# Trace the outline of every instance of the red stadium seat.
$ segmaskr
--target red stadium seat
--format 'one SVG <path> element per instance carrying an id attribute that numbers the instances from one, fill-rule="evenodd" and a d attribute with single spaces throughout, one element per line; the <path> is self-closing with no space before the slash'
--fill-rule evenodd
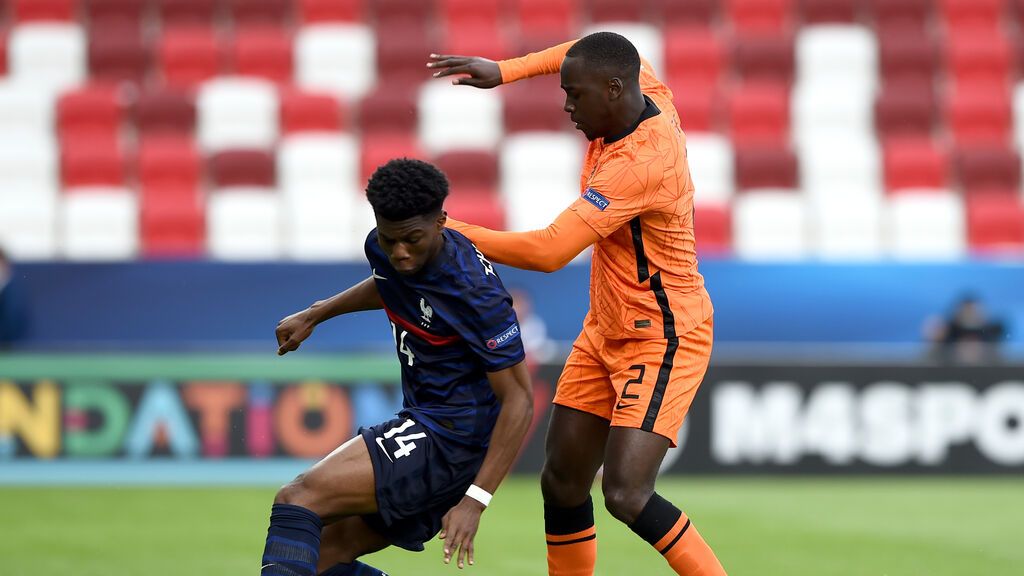
<path id="1" fill-rule="evenodd" d="M 881 136 L 909 135 L 927 137 L 931 135 L 936 113 L 936 105 L 932 80 L 928 79 L 923 81 L 911 81 L 890 82 L 885 84 L 876 102 L 875 112 L 876 126 Z"/>
<path id="2" fill-rule="evenodd" d="M 751 142 L 774 143 L 782 146 L 788 141 L 790 97 L 787 85 L 783 83 L 755 82 L 742 84 L 731 93 L 728 104 L 728 114 L 732 139 L 737 145 Z"/>
<path id="3" fill-rule="evenodd" d="M 703 255 L 725 254 L 731 251 L 731 211 L 728 206 L 697 205 L 694 209 L 694 232 L 696 240 L 696 247 L 699 253 Z"/>
<path id="4" fill-rule="evenodd" d="M 408 133 L 384 132 L 364 135 L 361 141 L 361 174 L 364 181 L 379 167 L 391 159 L 404 157 L 413 158 L 421 157 L 422 153 L 417 143 L 414 135 Z"/>
<path id="5" fill-rule="evenodd" d="M 148 0 L 84 0 L 84 10 L 86 18 L 91 27 L 101 24 L 106 25 L 116 25 L 140 27 L 143 15 L 147 7 Z"/>
<path id="6" fill-rule="evenodd" d="M 478 151 L 447 152 L 435 158 L 435 163 L 446 175 L 453 188 L 471 188 L 496 189 L 498 182 L 498 158 L 494 153 Z"/>
<path id="7" fill-rule="evenodd" d="M 342 104 L 333 95 L 307 92 L 296 90 L 284 90 L 281 95 L 280 107 L 281 113 L 280 125 L 282 133 L 286 134 L 309 131 L 340 131 L 343 127 L 343 113 Z"/>
<path id="8" fill-rule="evenodd" d="M 666 28 L 683 25 L 688 26 L 708 26 L 714 22 L 720 10 L 720 0 L 691 0 L 683 2 L 676 0 L 653 0 L 652 5 L 655 21 L 660 21 Z"/>
<path id="9" fill-rule="evenodd" d="M 6 76 L 8 72 L 7 69 L 7 63 L 8 57 L 7 52 L 9 32 L 4 28 L 0 28 L 0 76 Z"/>
<path id="10" fill-rule="evenodd" d="M 670 82 L 685 85 L 696 84 L 716 84 L 722 79 L 723 71 L 728 70 L 728 58 L 729 54 L 721 37 L 714 29 L 706 27 L 701 28 L 687 26 L 670 28 L 665 31 L 665 53 L 667 78 Z"/>
<path id="11" fill-rule="evenodd" d="M 229 13 L 236 25 L 272 25 L 281 26 L 291 22 L 294 5 L 293 0 L 227 0 L 226 5 Z"/>
<path id="12" fill-rule="evenodd" d="M 504 107 L 504 128 L 509 132 L 533 131 L 537 130 L 560 131 L 570 127 L 567 114 L 563 109 L 565 94 L 560 90 L 558 79 L 553 77 L 537 77 L 528 82 L 517 82 L 502 88 L 505 92 Z"/>
<path id="13" fill-rule="evenodd" d="M 105 81 L 142 83 L 146 76 L 149 64 L 149 50 L 144 42 L 141 30 L 138 26 L 127 25 L 115 21 L 111 24 L 98 24 L 91 27 L 89 34 L 88 59 L 91 79 Z"/>
<path id="14" fill-rule="evenodd" d="M 142 139 L 139 149 L 139 181 L 143 188 L 156 187 L 163 189 L 174 188 L 185 190 L 196 190 L 200 182 L 202 171 L 200 158 L 193 139 L 189 137 L 175 136 L 152 136 Z"/>
<path id="15" fill-rule="evenodd" d="M 735 30 L 739 32 L 767 32 L 780 33 L 788 29 L 793 20 L 794 12 L 794 0 L 725 0 L 727 15 Z"/>
<path id="16" fill-rule="evenodd" d="M 61 178 L 64 188 L 71 188 L 83 186 L 124 186 L 126 181 L 127 165 L 125 156 L 116 139 L 100 137 L 65 138 L 61 143 Z"/>
<path id="17" fill-rule="evenodd" d="M 205 250 L 205 216 L 202 205 L 194 198 L 190 201 L 178 199 L 178 196 L 198 196 L 197 191 L 178 188 L 143 188 L 140 221 L 141 252 L 145 258 L 192 258 L 203 255 Z"/>
<path id="18" fill-rule="evenodd" d="M 1004 145 L 1008 140 L 1012 124 L 1011 103 L 1005 89 L 995 90 L 989 85 L 962 85 L 953 90 L 948 106 L 949 125 L 957 144 L 991 144 Z"/>
<path id="19" fill-rule="evenodd" d="M 1000 25 L 1004 14 L 1005 0 L 940 0 L 941 14 L 949 30 L 963 30 L 969 28 L 973 28 L 990 31 L 995 31 Z"/>
<path id="20" fill-rule="evenodd" d="M 490 189 L 461 189 L 453 187 L 451 194 L 445 202 L 446 209 L 454 218 L 492 229 L 505 229 L 505 213 L 499 196 Z"/>
<path id="21" fill-rule="evenodd" d="M 798 162 L 794 153 L 786 146 L 763 144 L 737 146 L 735 153 L 735 169 L 737 189 L 746 190 L 760 188 L 796 188 L 798 181 Z"/>
<path id="22" fill-rule="evenodd" d="M 209 158 L 208 171 L 212 184 L 216 187 L 244 186 L 275 187 L 276 181 L 275 156 L 266 150 L 239 149 L 220 151 Z"/>
<path id="23" fill-rule="evenodd" d="M 426 26 L 433 26 L 437 9 L 436 0 L 376 0 L 371 3 L 379 29 L 383 24 L 386 28 L 391 22 L 407 20 L 421 23 Z M 390 39 L 396 39 L 392 36 L 386 37 Z"/>
<path id="24" fill-rule="evenodd" d="M 604 0 L 585 0 L 584 4 L 589 15 L 590 21 L 594 23 L 605 22 L 617 22 L 640 21 L 644 19 L 645 3 L 640 1 Z"/>
<path id="25" fill-rule="evenodd" d="M 237 28 L 230 53 L 231 65 L 235 74 L 259 77 L 283 84 L 291 82 L 293 75 L 292 39 L 282 27 L 262 26 L 261 27 Z"/>
<path id="26" fill-rule="evenodd" d="M 956 161 L 961 183 L 968 193 L 987 190 L 1020 190 L 1021 170 L 1020 158 L 1017 152 L 1006 146 L 971 146 L 958 148 Z"/>
<path id="27" fill-rule="evenodd" d="M 123 109 L 118 90 L 110 86 L 101 85 L 84 86 L 62 94 L 57 102 L 57 130 L 61 139 L 80 139 L 87 137 L 101 139 L 116 140 L 120 133 Z"/>
<path id="28" fill-rule="evenodd" d="M 786 34 L 744 33 L 734 37 L 734 59 L 739 76 L 746 80 L 764 80 L 784 82 L 791 82 L 794 74 L 795 50 L 793 36 Z"/>
<path id="29" fill-rule="evenodd" d="M 306 24 L 344 22 L 362 22 L 366 17 L 366 0 L 298 0 L 299 19 Z"/>
<path id="30" fill-rule="evenodd" d="M 398 132 L 412 134 L 417 130 L 418 120 L 416 95 L 412 90 L 395 89 L 387 85 L 381 85 L 361 101 L 359 113 L 360 126 L 364 135 L 376 132 Z"/>
<path id="31" fill-rule="evenodd" d="M 223 57 L 221 43 L 214 29 L 201 27 L 186 27 L 165 29 L 158 45 L 158 62 L 165 83 L 172 86 L 193 87 L 204 81 L 219 75 L 222 71 Z"/>
<path id="32" fill-rule="evenodd" d="M 970 28 L 963 32 L 951 31 L 947 46 L 947 62 L 952 78 L 958 83 L 966 82 L 973 83 L 988 83 L 998 86 L 1006 86 L 1011 77 L 1011 73 L 1014 68 L 1013 53 L 1010 43 L 1003 34 L 996 30 L 984 31 Z"/>
<path id="33" fill-rule="evenodd" d="M 879 36 L 879 58 L 880 72 L 884 82 L 905 81 L 932 82 L 936 66 L 936 49 L 930 33 L 923 28 L 901 25 L 882 30 Z"/>
<path id="34" fill-rule="evenodd" d="M 800 10 L 804 24 L 835 23 L 853 23 L 857 18 L 858 0 L 800 0 Z"/>
<path id="35" fill-rule="evenodd" d="M 11 4 L 12 20 L 17 23 L 41 21 L 73 22 L 76 18 L 76 13 L 79 6 L 79 0 L 13 0 Z"/>
<path id="36" fill-rule="evenodd" d="M 867 4 L 869 12 L 873 15 L 876 28 L 883 31 L 892 28 L 905 28 L 909 27 L 923 29 L 926 25 L 931 14 L 934 0 L 868 0 Z"/>
<path id="37" fill-rule="evenodd" d="M 968 241 L 971 248 L 984 251 L 995 250 L 1010 250 L 1018 252 L 1024 248 L 1024 209 L 1018 194 L 991 193 L 974 195 L 967 197 L 967 223 Z"/>
<path id="38" fill-rule="evenodd" d="M 144 135 L 161 133 L 189 135 L 193 132 L 196 124 L 196 106 L 193 96 L 187 91 L 170 88 L 145 90 L 140 94 L 135 105 L 135 118 L 139 132 Z"/>
<path id="39" fill-rule="evenodd" d="M 439 10 L 442 21 L 446 27 L 469 25 L 478 25 L 482 24 L 494 26 L 503 20 L 502 8 L 503 0 L 439 0 Z"/>
<path id="40" fill-rule="evenodd" d="M 535 38 L 556 38 L 571 39 L 579 20 L 579 0 L 512 0 L 513 6 L 513 12 L 519 24 L 519 32 L 520 36 Z"/>
<path id="41" fill-rule="evenodd" d="M 934 139 L 926 137 L 894 137 L 886 140 L 884 144 L 884 165 L 886 190 L 894 190 L 914 188 L 947 189 L 949 185 L 949 158 L 947 153 Z"/>
<path id="42" fill-rule="evenodd" d="M 163 27 L 202 26 L 210 26 L 213 22 L 218 11 L 219 4 L 217 0 L 157 0 L 158 10 Z"/>
<path id="43" fill-rule="evenodd" d="M 481 23 L 477 25 L 450 27 L 444 35 L 442 52 L 448 54 L 469 54 L 476 55 L 494 60 L 500 60 L 515 56 L 511 51 L 502 29 L 495 23 Z"/>
<path id="44" fill-rule="evenodd" d="M 377 27 L 378 38 L 389 38 L 387 42 L 377 41 L 377 67 L 380 82 L 387 83 L 392 80 L 417 78 L 421 83 L 430 77 L 425 65 L 429 54 L 440 52 L 439 43 L 434 41 L 432 28 L 426 26 L 421 22 L 404 20 L 393 22 L 385 27 Z"/>
<path id="45" fill-rule="evenodd" d="M 717 84 L 704 84 L 682 85 L 673 83 L 671 87 L 673 91 L 673 103 L 679 114 L 683 131 L 702 132 L 717 131 L 722 123 L 720 119 L 720 101 L 721 95 Z"/>

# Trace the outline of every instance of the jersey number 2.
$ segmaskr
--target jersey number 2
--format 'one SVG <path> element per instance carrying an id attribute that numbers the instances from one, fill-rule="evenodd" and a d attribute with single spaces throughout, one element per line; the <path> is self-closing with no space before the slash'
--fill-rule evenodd
<path id="1" fill-rule="evenodd" d="M 394 322 L 391 322 L 393 337 L 398 347 L 398 352 L 407 356 L 407 362 L 408 366 L 413 366 L 415 358 L 414 354 L 410 348 L 405 343 L 405 339 L 408 333 L 407 331 L 403 330 L 400 334 L 397 332 L 397 328 Z"/>

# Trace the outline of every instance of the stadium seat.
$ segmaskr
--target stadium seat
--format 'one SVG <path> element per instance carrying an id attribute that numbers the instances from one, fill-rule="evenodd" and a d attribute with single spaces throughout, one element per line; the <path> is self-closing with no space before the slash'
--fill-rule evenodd
<path id="1" fill-rule="evenodd" d="M 16 141 L 25 137 L 40 138 L 54 133 L 55 99 L 54 94 L 48 91 L 39 91 L 31 86 L 13 82 L 9 78 L 0 80 L 0 144 L 10 140 Z"/>
<path id="2" fill-rule="evenodd" d="M 583 148 L 579 138 L 574 135 L 536 132 L 515 134 L 504 139 L 499 153 L 500 171 L 500 191 L 505 208 L 508 229 L 518 231 L 541 229 L 546 227 L 579 196 Z"/>
<path id="3" fill-rule="evenodd" d="M 369 134 L 377 132 L 396 132 L 415 133 L 418 126 L 417 95 L 414 91 L 387 83 L 382 83 L 371 93 L 363 99 L 359 109 L 359 123 L 363 134 Z"/>
<path id="4" fill-rule="evenodd" d="M 348 191 L 362 189 L 359 172 L 359 162 L 358 145 L 354 138 L 348 135 L 312 134 L 298 134 L 283 139 L 278 150 L 277 167 L 279 186 L 286 196 L 293 196 L 314 193 L 325 190 L 339 190 Z"/>
<path id="5" fill-rule="evenodd" d="M 1009 96 L 1004 89 L 995 89 L 989 85 L 971 85 L 963 84 L 953 89 L 948 102 L 948 120 L 954 139 L 958 145 L 989 144 L 1003 145 L 1008 143 L 1011 124 L 1011 105 Z"/>
<path id="6" fill-rule="evenodd" d="M 1018 83 L 1014 89 L 1012 107 L 1014 137 L 1013 138 L 1015 144 L 1018 150 L 1024 150 L 1024 83 Z"/>
<path id="7" fill-rule="evenodd" d="M 729 69 L 728 52 L 719 34 L 713 28 L 687 27 L 673 27 L 665 30 L 665 52 L 666 68 L 664 77 L 670 85 L 717 84 L 722 80 L 723 72 Z"/>
<path id="8" fill-rule="evenodd" d="M 389 41 L 377 43 L 376 48 L 379 83 L 388 84 L 401 83 L 410 86 L 415 86 L 429 78 L 429 71 L 424 68 L 429 53 L 441 52 L 439 43 L 435 40 L 433 30 L 421 22 L 403 20 L 392 23 L 388 28 L 377 27 L 377 32 L 383 38 L 389 38 Z"/>
<path id="9" fill-rule="evenodd" d="M 761 189 L 747 192 L 736 197 L 733 206 L 732 224 L 734 253 L 741 259 L 758 261 L 773 260 L 783 261 L 803 258 L 810 254 L 808 222 L 804 200 L 798 192 L 784 189 Z"/>
<path id="10" fill-rule="evenodd" d="M 652 0 L 652 8 L 654 21 L 659 21 L 667 28 L 683 25 L 690 26 L 706 26 L 715 22 L 720 11 L 720 0 L 691 0 L 684 2 L 673 0 Z"/>
<path id="11" fill-rule="evenodd" d="M 638 51 L 641 57 L 647 60 L 656 72 L 664 81 L 665 61 L 665 52 L 662 31 L 657 27 L 647 23 L 629 22 L 603 22 L 599 24 L 592 24 L 584 30 L 581 36 L 600 31 L 609 31 L 622 35 L 632 42 Z"/>
<path id="12" fill-rule="evenodd" d="M 857 84 L 865 90 L 873 92 L 878 85 L 878 50 L 875 35 L 867 28 L 857 25 L 830 24 L 826 25 L 804 26 L 798 33 L 796 39 L 796 78 L 798 83 L 817 82 L 839 82 Z"/>
<path id="13" fill-rule="evenodd" d="M 125 186 L 128 172 L 125 153 L 116 139 L 91 136 L 79 137 L 63 139 L 61 143 L 61 169 L 62 181 L 65 188 L 73 188 L 87 186 L 106 186 L 121 187 Z"/>
<path id="14" fill-rule="evenodd" d="M 405 157 L 410 158 L 423 157 L 414 134 L 401 132 L 379 132 L 365 135 L 361 140 L 360 169 L 360 183 L 366 182 L 372 173 L 380 166 L 392 159 Z"/>
<path id="15" fill-rule="evenodd" d="M 271 25 L 280 26 L 290 24 L 294 7 L 294 0 L 226 0 L 226 7 L 229 14 L 236 26 L 259 25 Z"/>
<path id="16" fill-rule="evenodd" d="M 110 260 L 131 260 L 137 255 L 139 245 L 138 238 L 138 201 L 133 191 L 120 187 L 85 187 L 68 190 L 62 199 L 59 236 L 62 255 L 71 260 L 105 261 Z"/>
<path id="17" fill-rule="evenodd" d="M 434 159 L 435 165 L 443 171 L 447 177 L 452 188 L 495 189 L 498 183 L 498 158 L 494 153 L 479 151 L 451 151 L 440 155 Z"/>
<path id="18" fill-rule="evenodd" d="M 4 134 L 0 144 L 0 195 L 20 194 L 24 191 L 30 191 L 34 194 L 55 195 L 58 188 L 59 167 L 57 146 L 51 137 L 38 135 L 26 135 L 17 139 L 7 139 L 8 134 Z"/>
<path id="19" fill-rule="evenodd" d="M 144 191 L 140 216 L 140 231 L 141 253 L 144 258 L 196 258 L 204 255 L 206 243 L 206 228 L 204 207 L 195 202 L 161 201 L 159 193 L 152 194 Z"/>
<path id="20" fill-rule="evenodd" d="M 584 0 L 590 21 L 595 23 L 606 22 L 638 22 L 645 20 L 645 2 L 624 2 L 620 0 Z"/>
<path id="21" fill-rule="evenodd" d="M 144 42 L 141 29 L 134 27 L 126 27 L 116 23 L 112 26 L 92 26 L 90 30 L 88 50 L 88 63 L 90 79 L 94 81 L 117 82 L 123 81 L 141 84 L 146 77 L 150 60 L 149 49 Z"/>
<path id="22" fill-rule="evenodd" d="M 941 14 L 948 29 L 953 30 L 963 30 L 969 28 L 993 32 L 997 30 L 1002 21 L 1006 0 L 940 0 Z"/>
<path id="23" fill-rule="evenodd" d="M 85 20 L 89 23 L 90 29 L 99 25 L 106 27 L 111 25 L 128 28 L 139 28 L 148 7 L 149 0 L 85 0 L 83 4 Z"/>
<path id="24" fill-rule="evenodd" d="M 935 43 L 930 32 L 921 27 L 901 26 L 882 30 L 879 34 L 879 48 L 880 72 L 884 83 L 913 81 L 919 83 L 932 82 L 935 73 L 937 57 Z"/>
<path id="25" fill-rule="evenodd" d="M 51 190 L 35 190 L 28 188 L 13 189 L 5 183 L 6 193 L 0 193 L 0 244 L 11 257 L 18 260 L 37 260 L 51 259 L 57 257 L 57 238 L 56 234 L 57 212 L 57 194 Z"/>
<path id="26" fill-rule="evenodd" d="M 809 226 L 812 238 L 813 253 L 819 258 L 830 261 L 857 261 L 877 259 L 883 255 L 885 250 L 883 231 L 883 198 L 860 195 L 822 195 L 808 206 Z"/>
<path id="27" fill-rule="evenodd" d="M 202 83 L 197 98 L 198 124 L 198 140 L 202 149 L 215 152 L 227 148 L 270 148 L 275 145 L 279 131 L 279 103 L 277 88 L 266 80 L 224 77 Z"/>
<path id="28" fill-rule="evenodd" d="M 488 25 L 493 25 L 499 22 L 503 16 L 503 0 L 438 0 L 438 12 L 442 26 L 448 28 L 450 33 L 452 27 Z"/>
<path id="29" fill-rule="evenodd" d="M 927 23 L 932 12 L 934 0 L 867 0 L 868 11 L 872 14 L 876 29 L 884 31 L 891 28 L 905 28 L 909 27 L 924 28 Z"/>
<path id="30" fill-rule="evenodd" d="M 220 5 L 218 0 L 156 0 L 157 7 L 161 23 L 165 27 L 200 26 L 207 27 L 212 25 Z"/>
<path id="31" fill-rule="evenodd" d="M 238 186 L 252 186 L 273 188 L 276 184 L 275 163 L 275 158 L 269 151 L 254 149 L 233 149 L 220 151 L 209 158 L 208 171 L 212 185 L 219 188 Z"/>
<path id="32" fill-rule="evenodd" d="M 960 258 L 965 252 L 965 217 L 962 199 L 953 191 L 921 189 L 908 191 L 888 197 L 886 211 L 886 224 L 889 254 L 896 258 L 906 260 L 940 260 Z"/>
<path id="33" fill-rule="evenodd" d="M 494 60 L 502 60 L 518 55 L 512 53 L 510 42 L 506 38 L 501 26 L 497 22 L 478 25 L 447 29 L 441 43 L 441 53 L 448 54 L 471 54 Z M 421 71 L 424 59 L 421 55 L 420 60 Z"/>
<path id="34" fill-rule="evenodd" d="M 171 88 L 143 90 L 139 95 L 134 108 L 134 114 L 137 127 L 141 134 L 168 133 L 191 134 L 195 128 L 196 120 L 196 106 L 191 93 L 184 90 Z"/>
<path id="35" fill-rule="evenodd" d="M 295 39 L 295 72 L 297 84 L 305 89 L 329 92 L 350 101 L 358 99 L 370 90 L 375 82 L 377 64 L 374 32 L 369 27 L 359 24 L 317 24 L 299 28 Z"/>
<path id="36" fill-rule="evenodd" d="M 235 34 L 230 52 L 230 68 L 235 75 L 259 77 L 281 84 L 291 83 L 293 75 L 292 39 L 281 27 L 261 27 L 236 28 Z"/>
<path id="37" fill-rule="evenodd" d="M 969 29 L 965 31 L 950 31 L 947 46 L 947 59 L 949 72 L 953 80 L 958 83 L 987 83 L 1004 89 L 1015 67 L 1013 50 L 1009 41 L 999 30 L 988 30 Z"/>
<path id="38" fill-rule="evenodd" d="M 333 95 L 304 91 L 296 89 L 286 89 L 281 92 L 280 99 L 280 131 L 285 135 L 300 132 L 314 132 L 321 131 L 335 132 L 341 130 L 345 124 L 345 115 L 342 105 Z"/>
<path id="39" fill-rule="evenodd" d="M 239 187 L 215 190 L 208 196 L 206 215 L 208 252 L 211 257 L 222 260 L 267 260 L 278 259 L 283 253 L 283 229 L 281 199 L 273 190 L 262 188 Z"/>
<path id="40" fill-rule="evenodd" d="M 198 151 L 191 136 L 157 135 L 142 138 L 139 148 L 139 181 L 143 189 L 154 187 L 164 191 L 177 188 L 187 195 L 198 188 L 202 174 L 202 167 Z"/>
<path id="41" fill-rule="evenodd" d="M 800 0 L 800 10 L 803 22 L 807 24 L 840 23 L 852 23 L 857 20 L 859 4 L 858 0 Z"/>
<path id="42" fill-rule="evenodd" d="M 694 229 L 697 251 L 701 256 L 714 255 L 725 255 L 730 252 L 732 238 L 731 211 L 728 205 L 696 205 L 694 209 Z"/>
<path id="43" fill-rule="evenodd" d="M 972 146 L 959 148 L 956 152 L 956 164 L 960 181 L 964 189 L 969 193 L 988 190 L 1019 190 L 1021 186 L 1021 162 L 1020 157 L 1016 151 L 1006 146 Z"/>
<path id="44" fill-rule="evenodd" d="M 527 82 L 516 82 L 502 88 L 504 92 L 504 126 L 509 133 L 529 131 L 563 131 L 572 126 L 563 108 L 565 95 L 558 86 L 558 78 L 553 77 L 536 77 Z"/>
<path id="45" fill-rule="evenodd" d="M 453 189 L 445 204 L 446 211 L 454 218 L 491 229 L 504 230 L 506 226 L 504 210 L 499 196 L 493 192 L 493 189 L 469 189 L 465 190 Z"/>
<path id="46" fill-rule="evenodd" d="M 34 22 L 70 22 L 75 21 L 79 0 L 12 0 L 10 5 L 12 20 L 17 23 Z"/>
<path id="47" fill-rule="evenodd" d="M 284 254 L 292 259 L 308 261 L 353 260 L 364 255 L 362 239 L 356 240 L 351 231 L 355 226 L 354 219 L 360 215 L 361 211 L 352 210 L 357 199 L 349 191 L 334 190 L 318 190 L 313 194 L 296 197 L 286 197 L 283 210 Z"/>
<path id="48" fill-rule="evenodd" d="M 299 0 L 298 4 L 299 20 L 306 24 L 356 22 L 362 22 L 367 16 L 366 0 Z"/>
<path id="49" fill-rule="evenodd" d="M 688 133 L 686 140 L 687 156 L 691 175 L 695 189 L 695 202 L 703 204 L 723 204 L 729 201 L 735 190 L 734 163 L 735 165 L 732 143 L 726 138 L 720 135 L 707 133 Z"/>
<path id="50" fill-rule="evenodd" d="M 760 82 L 749 82 L 739 85 L 730 95 L 728 101 L 728 113 L 731 138 L 736 146 L 751 143 L 771 143 L 784 146 L 787 141 L 790 122 L 789 113 L 789 98 L 788 87 L 782 83 Z M 779 187 L 791 187 L 791 185 L 779 185 Z"/>
<path id="51" fill-rule="evenodd" d="M 432 154 L 439 154 L 446 151 L 460 149 L 494 150 L 498 146 L 503 133 L 501 96 L 495 91 L 471 90 L 461 86 L 455 86 L 443 80 L 426 83 L 418 95 L 418 134 L 424 150 Z"/>
<path id="52" fill-rule="evenodd" d="M 718 85 L 702 85 L 704 84 L 682 85 L 676 83 L 671 86 L 673 91 L 673 103 L 680 117 L 681 124 L 685 132 L 715 132 L 721 130 L 724 123 L 721 117 L 723 112 L 721 104 L 722 98 Z"/>
<path id="53" fill-rule="evenodd" d="M 931 79 L 924 81 L 911 80 L 885 83 L 875 105 L 876 129 L 881 136 L 910 136 L 927 137 L 931 135 L 936 113 L 936 105 Z"/>
<path id="54" fill-rule="evenodd" d="M 967 221 L 968 241 L 972 250 L 988 252 L 995 251 L 1008 251 L 1020 255 L 1024 247 L 1024 208 L 1018 195 L 1014 194 L 978 194 L 967 197 Z"/>
<path id="55" fill-rule="evenodd" d="M 59 90 L 75 86 L 83 82 L 87 78 L 86 59 L 86 40 L 84 30 L 78 24 L 54 23 L 32 23 L 15 26 L 9 34 L 8 60 L 9 77 L 14 81 L 32 84 L 44 89 Z"/>
<path id="56" fill-rule="evenodd" d="M 735 163 L 736 185 L 738 190 L 745 190 L 763 188 L 796 188 L 798 184 L 798 162 L 794 153 L 783 145 L 761 144 L 738 146 L 735 151 Z M 698 186 L 697 196 L 701 196 L 701 191 Z"/>
<path id="57" fill-rule="evenodd" d="M 795 52 L 793 36 L 783 33 L 775 34 L 758 32 L 736 35 L 733 40 L 733 58 L 739 78 L 747 81 L 762 80 L 777 82 L 789 82 L 793 80 L 795 63 Z"/>
<path id="58" fill-rule="evenodd" d="M 815 82 L 806 84 L 797 84 L 792 92 L 791 101 L 792 128 L 794 132 L 794 141 L 801 146 L 808 142 L 831 138 L 846 139 L 862 139 L 875 137 L 874 111 L 875 103 L 875 96 L 866 86 L 836 82 Z"/>
<path id="59" fill-rule="evenodd" d="M 374 0 L 371 4 L 378 24 L 399 20 L 407 19 L 420 22 L 433 22 L 437 11 L 436 0 Z"/>
<path id="60" fill-rule="evenodd" d="M 579 19 L 579 0 L 512 0 L 512 10 L 519 25 L 519 34 L 523 36 L 532 36 L 536 38 L 552 38 L 557 37 L 569 39 L 576 29 Z"/>
<path id="61" fill-rule="evenodd" d="M 912 137 L 904 136 L 885 139 L 884 146 L 885 187 L 889 191 L 910 188 L 946 188 L 950 185 L 949 178 L 949 155 L 939 142 L 929 137 Z"/>
<path id="62" fill-rule="evenodd" d="M 8 44 L 8 30 L 3 24 L 2 19 L 0 19 L 0 78 L 6 77 L 8 74 L 8 58 L 7 54 Z"/>
<path id="63" fill-rule="evenodd" d="M 882 195 L 883 185 L 883 176 L 881 156 L 877 139 L 872 135 L 867 137 L 837 136 L 803 142 L 798 149 L 801 188 L 812 198 L 822 195 L 861 195 L 875 197 Z"/>
<path id="64" fill-rule="evenodd" d="M 205 81 L 215 77 L 222 72 L 224 56 L 221 42 L 215 29 L 200 27 L 165 28 L 157 46 L 157 61 L 164 83 L 172 87 L 192 88 Z"/>
<path id="65" fill-rule="evenodd" d="M 780 32 L 791 25 L 794 15 L 794 0 L 725 0 L 727 15 L 735 30 L 742 33 L 767 31 L 774 32 Z"/>
<path id="66" fill-rule="evenodd" d="M 117 90 L 107 85 L 87 85 L 60 95 L 57 104 L 57 132 L 61 139 L 80 138 L 85 136 L 100 137 L 109 140 L 115 139 L 120 135 L 123 112 L 120 94 Z"/>

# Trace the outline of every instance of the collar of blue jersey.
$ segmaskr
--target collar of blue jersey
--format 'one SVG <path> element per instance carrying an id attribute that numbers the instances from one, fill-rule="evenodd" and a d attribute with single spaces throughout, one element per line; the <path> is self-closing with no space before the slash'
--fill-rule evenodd
<path id="1" fill-rule="evenodd" d="M 605 145 L 619 141 L 627 137 L 635 131 L 640 125 L 640 124 L 648 119 L 656 116 L 662 112 L 657 106 L 647 95 L 643 95 L 646 106 L 636 121 L 628 128 L 624 131 L 611 137 L 607 137 L 603 140 Z"/>

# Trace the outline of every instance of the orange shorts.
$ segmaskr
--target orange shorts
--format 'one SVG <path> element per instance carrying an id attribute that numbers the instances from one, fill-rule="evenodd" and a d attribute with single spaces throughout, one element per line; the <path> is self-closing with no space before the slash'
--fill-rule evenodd
<path id="1" fill-rule="evenodd" d="M 586 325 L 574 344 L 558 383 L 553 403 L 596 415 L 610 421 L 611 426 L 637 428 L 667 437 L 675 448 L 677 435 L 709 364 L 713 337 L 713 317 L 680 337 L 669 339 L 638 339 L 616 340 L 607 339 Z"/>

